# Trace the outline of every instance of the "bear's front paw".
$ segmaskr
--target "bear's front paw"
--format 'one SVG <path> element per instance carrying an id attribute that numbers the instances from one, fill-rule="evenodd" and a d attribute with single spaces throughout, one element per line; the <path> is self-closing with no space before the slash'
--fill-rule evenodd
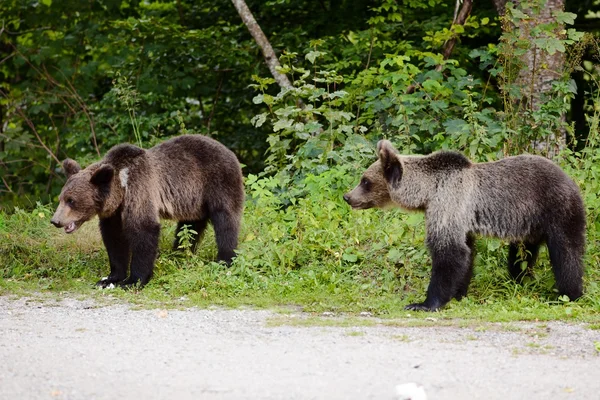
<path id="1" fill-rule="evenodd" d="M 439 307 L 430 306 L 425 303 L 415 303 L 405 306 L 405 310 L 418 311 L 437 311 Z"/>
<path id="2" fill-rule="evenodd" d="M 122 281 L 122 278 L 117 278 L 112 276 L 108 276 L 101 279 L 95 285 L 103 289 L 107 288 L 111 289 L 115 287 L 115 286 L 118 282 Z"/>

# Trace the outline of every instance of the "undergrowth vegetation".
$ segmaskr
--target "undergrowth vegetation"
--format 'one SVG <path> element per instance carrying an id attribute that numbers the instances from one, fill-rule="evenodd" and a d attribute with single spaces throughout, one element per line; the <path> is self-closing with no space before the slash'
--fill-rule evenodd
<path id="1" fill-rule="evenodd" d="M 308 175 L 304 180 L 307 195 L 294 197 L 286 202 L 277 193 L 281 183 L 274 177 L 260 179 L 252 175 L 247 178 L 248 196 L 238 256 L 230 268 L 214 262 L 216 252 L 212 230 L 208 232 L 195 255 L 184 249 L 174 253 L 170 248 L 175 226 L 171 223 L 164 223 L 154 277 L 143 290 L 102 290 L 93 288 L 94 282 L 108 273 L 108 262 L 95 221 L 88 222 L 75 235 L 67 235 L 49 225 L 52 207 L 39 205 L 31 211 L 19 210 L 9 215 L 0 213 L 0 293 L 29 293 L 41 291 L 83 293 L 89 296 L 117 298 L 146 305 L 188 306 L 195 305 L 256 306 L 297 305 L 310 312 L 329 311 L 351 313 L 367 311 L 380 316 L 402 317 L 410 314 L 402 309 L 407 303 L 422 300 L 429 280 L 430 260 L 425 247 L 423 215 L 394 210 L 353 211 L 342 201 L 342 194 L 358 180 L 359 163 L 332 168 L 318 175 Z M 554 281 L 546 250 L 542 251 L 534 277 L 521 286 L 509 278 L 506 266 L 506 246 L 498 240 L 481 238 L 478 242 L 474 276 L 468 297 L 459 302 L 453 301 L 439 313 L 440 317 L 482 318 L 495 321 L 522 319 L 569 319 L 590 321 L 600 317 L 600 274 L 597 267 L 600 260 L 597 183 L 586 186 L 600 171 L 597 152 L 590 152 L 589 160 L 573 154 L 573 164 L 567 169 L 582 186 L 588 206 L 588 246 L 586 255 L 585 296 L 575 303 L 561 301 L 553 289 Z M 592 165 L 590 172 L 576 167 L 587 162 Z"/>
<path id="2" fill-rule="evenodd" d="M 284 52 L 280 71 L 290 77 L 293 86 L 280 89 L 272 78 L 254 76 L 248 92 L 254 91 L 253 118 L 240 118 L 260 132 L 270 132 L 256 148 L 269 147 L 264 159 L 253 146 L 245 149 L 256 157 L 245 173 L 247 198 L 238 254 L 230 268 L 214 262 L 217 250 L 210 228 L 194 255 L 189 250 L 190 229 L 181 232 L 181 251 L 170 251 L 176 225 L 164 222 L 154 277 L 143 290 L 95 290 L 94 283 L 108 272 L 108 260 L 95 221 L 88 222 L 72 236 L 50 226 L 54 205 L 32 202 L 29 208 L 12 189 L 9 198 L 22 208 L 0 208 L 0 293 L 72 293 L 151 305 L 300 306 L 304 311 L 356 313 L 367 311 L 380 316 L 407 316 L 404 305 L 423 300 L 429 280 L 431 260 L 425 247 L 424 215 L 392 210 L 352 211 L 341 196 L 358 182 L 363 171 L 375 158 L 376 141 L 388 137 L 403 154 L 424 154 L 443 148 L 459 150 L 480 163 L 527 151 L 552 157 L 580 186 L 587 210 L 587 246 L 585 258 L 585 295 L 575 303 L 557 296 L 546 248 L 542 249 L 533 277 L 519 285 L 507 275 L 507 244 L 495 239 L 479 238 L 474 275 L 467 298 L 449 303 L 436 317 L 482 318 L 497 321 L 523 319 L 597 321 L 600 316 L 600 175 L 599 98 L 597 65 L 580 63 L 583 52 L 600 54 L 596 38 L 568 29 L 558 35 L 557 25 L 573 24 L 574 13 L 556 12 L 560 24 L 540 24 L 532 41 L 517 29 L 527 7 L 510 8 L 501 20 L 472 16 L 455 33 L 443 28 L 425 33 L 422 46 L 415 40 L 398 40 L 392 31 L 398 27 L 400 7 L 394 1 L 384 0 L 365 30 L 346 35 L 349 43 L 341 56 L 339 38 L 309 39 L 306 54 Z M 205 133 L 209 133 L 214 110 L 206 117 L 203 103 L 192 98 L 170 103 L 161 113 L 148 111 L 143 89 L 159 87 L 150 75 L 126 74 L 116 75 L 102 101 L 111 106 L 98 106 L 95 118 L 119 129 L 120 134 L 105 131 L 97 137 L 107 146 L 129 139 L 147 148 L 168 136 L 194 131 L 194 115 L 207 119 Z M 564 75 L 553 80 L 552 89 L 542 94 L 520 85 L 518 72 L 528 68 L 520 57 L 531 49 L 549 54 L 568 53 Z M 505 27 L 498 43 L 472 49 L 453 60 L 432 51 L 464 31 L 475 37 L 497 30 L 499 22 Z M 565 116 L 578 89 L 569 74 L 577 70 L 590 82 L 585 108 L 590 134 L 576 136 Z M 98 148 L 92 149 L 81 134 L 61 145 L 72 153 L 79 148 L 84 165 L 100 157 Z M 55 197 L 61 187 L 52 180 L 45 184 L 32 191 Z M 228 95 L 226 113 L 238 125 L 233 93 Z M 24 148 L 7 146 L 4 152 L 22 162 Z M 239 142 L 257 141 L 252 132 L 236 138 Z M 12 124 L 6 134 L 21 134 L 22 125 Z M 35 174 L 44 177 L 50 173 L 42 168 Z M 425 319 L 431 314 L 411 313 Z M 21 181 L 16 172 L 10 179 Z"/>

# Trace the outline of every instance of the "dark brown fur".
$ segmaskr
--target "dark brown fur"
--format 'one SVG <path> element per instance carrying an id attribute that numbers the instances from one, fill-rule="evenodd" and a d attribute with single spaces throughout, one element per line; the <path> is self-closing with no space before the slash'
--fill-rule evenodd
<path id="1" fill-rule="evenodd" d="M 209 221 L 213 224 L 218 248 L 218 260 L 230 263 L 235 254 L 245 195 L 240 165 L 233 153 L 217 141 L 200 135 L 185 135 L 171 139 L 148 150 L 144 150 L 128 143 L 113 147 L 100 162 L 95 163 L 82 170 L 75 161 L 68 159 L 62 163 L 68 178 L 59 197 L 60 203 L 51 221 L 56 227 L 65 227 L 66 233 L 72 233 L 86 221 L 98 214 L 102 237 L 108 253 L 111 269 L 110 275 L 97 283 L 103 287 L 116 283 L 123 285 L 148 282 L 151 277 L 156 256 L 160 229 L 159 218 L 178 220 L 177 234 L 186 223 L 198 233 L 192 242 L 195 247 Z M 180 244 L 176 234 L 174 248 L 178 248 Z M 130 265 L 130 275 L 126 277 Z"/>
<path id="2" fill-rule="evenodd" d="M 508 262 L 510 275 L 518 280 L 531 271 L 541 244 L 547 244 L 559 294 L 567 295 L 573 301 L 583 294 L 583 258 L 585 243 L 585 208 L 577 186 L 561 169 L 549 160 L 539 156 L 523 155 L 486 163 L 472 163 L 463 155 L 455 152 L 443 151 L 424 156 L 400 156 L 389 141 L 380 141 L 378 145 L 379 159 L 366 170 L 360 184 L 343 197 L 352 207 L 360 209 L 393 205 L 407 209 L 425 212 L 427 228 L 427 243 L 432 259 L 432 275 L 425 302 L 406 306 L 414 310 L 437 310 L 453 298 L 465 297 L 472 274 L 474 254 L 474 235 L 478 234 L 510 240 Z M 520 247 L 525 249 L 523 260 L 518 257 Z M 520 261 L 525 261 L 527 268 L 522 270 Z"/>

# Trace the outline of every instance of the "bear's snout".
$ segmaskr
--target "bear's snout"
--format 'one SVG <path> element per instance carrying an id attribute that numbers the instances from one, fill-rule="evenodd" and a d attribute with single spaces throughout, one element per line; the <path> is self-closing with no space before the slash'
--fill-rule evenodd
<path id="1" fill-rule="evenodd" d="M 59 221 L 54 219 L 53 217 L 50 221 L 52 225 L 53 225 L 58 228 L 62 227 L 62 225 Z"/>
<path id="2" fill-rule="evenodd" d="M 350 198 L 348 193 L 347 193 L 343 195 L 343 199 L 349 204 L 350 204 Z"/>

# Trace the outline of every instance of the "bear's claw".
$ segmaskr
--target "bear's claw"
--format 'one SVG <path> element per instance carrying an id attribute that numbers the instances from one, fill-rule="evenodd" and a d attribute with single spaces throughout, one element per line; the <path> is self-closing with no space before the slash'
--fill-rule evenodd
<path id="1" fill-rule="evenodd" d="M 429 306 L 424 303 L 414 303 L 406 306 L 405 305 L 405 310 L 418 311 L 437 311 L 439 307 L 433 307 Z"/>
<path id="2" fill-rule="evenodd" d="M 110 289 L 114 288 L 122 279 L 109 276 L 101 279 L 95 285 L 103 289 L 109 288 Z"/>

